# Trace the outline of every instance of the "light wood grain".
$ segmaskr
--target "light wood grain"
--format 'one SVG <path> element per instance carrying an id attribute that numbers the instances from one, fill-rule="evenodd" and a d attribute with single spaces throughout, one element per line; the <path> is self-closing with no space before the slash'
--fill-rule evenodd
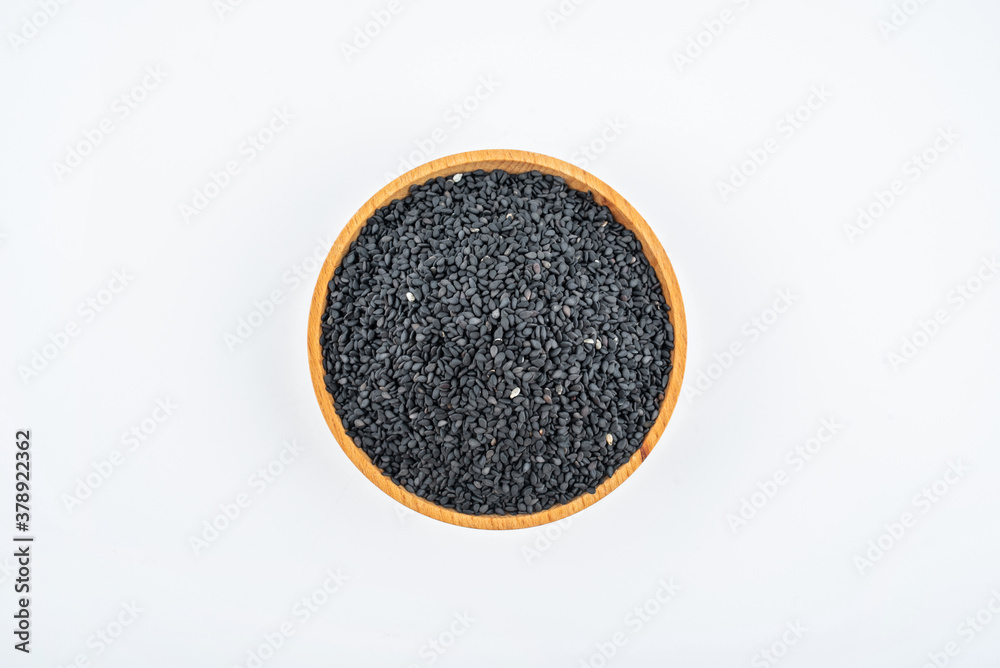
<path id="1" fill-rule="evenodd" d="M 364 475 L 387 494 L 413 510 L 442 521 L 461 526 L 484 529 L 512 529 L 532 527 L 562 519 L 591 505 L 610 493 L 632 474 L 650 453 L 663 432 L 678 400 L 684 372 L 686 352 L 686 322 L 681 294 L 675 274 L 662 246 L 645 221 L 631 205 L 608 185 L 582 169 L 558 159 L 534 153 L 514 150 L 482 150 L 443 157 L 416 168 L 394 180 L 364 204 L 348 223 L 336 240 L 320 272 L 312 299 L 307 331 L 309 364 L 315 393 L 323 415 L 341 448 Z M 320 322 L 325 310 L 329 283 L 335 270 L 362 228 L 375 210 L 407 195 L 412 185 L 424 183 L 432 178 L 476 171 L 501 169 L 513 174 L 535 170 L 562 177 L 573 189 L 592 192 L 595 202 L 608 206 L 617 221 L 632 231 L 641 242 L 646 257 L 660 280 L 674 330 L 673 367 L 658 418 L 647 434 L 639 450 L 592 494 L 585 494 L 571 501 L 537 513 L 516 515 L 469 515 L 436 505 L 408 491 L 383 474 L 345 432 L 330 395 L 325 387 L 320 342 Z"/>

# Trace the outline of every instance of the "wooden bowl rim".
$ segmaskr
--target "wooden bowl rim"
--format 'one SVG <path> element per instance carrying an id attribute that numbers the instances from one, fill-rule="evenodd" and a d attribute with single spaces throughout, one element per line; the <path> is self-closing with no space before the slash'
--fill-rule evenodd
<path id="1" fill-rule="evenodd" d="M 321 411 L 332 433 L 346 455 L 363 474 L 381 490 L 407 507 L 428 517 L 459 526 L 483 529 L 510 529 L 534 527 L 563 519 L 597 502 L 619 486 L 649 455 L 665 428 L 677 403 L 684 374 L 686 351 L 686 324 L 682 297 L 673 268 L 659 240 L 639 213 L 611 187 L 581 168 L 556 158 L 527 151 L 490 149 L 459 153 L 433 160 L 403 174 L 381 189 L 358 210 L 336 239 L 319 273 L 310 308 L 307 333 L 310 370 L 314 389 Z M 646 435 L 640 448 L 592 493 L 583 494 L 569 502 L 536 513 L 512 515 L 469 515 L 437 505 L 410 492 L 382 473 L 346 433 L 324 382 L 325 374 L 319 340 L 321 318 L 325 310 L 329 283 L 335 270 L 362 228 L 375 210 L 407 195 L 412 185 L 424 183 L 433 178 L 478 170 L 502 169 L 510 173 L 537 171 L 562 177 L 571 188 L 591 192 L 597 204 L 607 205 L 618 222 L 633 231 L 642 244 L 644 254 L 656 272 L 668 305 L 675 336 L 670 377 L 657 419 Z"/>

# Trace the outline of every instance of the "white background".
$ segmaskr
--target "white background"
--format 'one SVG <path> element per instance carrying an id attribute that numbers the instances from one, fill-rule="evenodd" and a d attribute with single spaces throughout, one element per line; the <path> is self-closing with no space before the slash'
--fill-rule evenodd
<path id="1" fill-rule="evenodd" d="M 0 666 L 129 666 L 250 666 L 265 634 L 290 621 L 294 631 L 265 666 L 922 666 L 954 641 L 948 666 L 1000 666 L 1000 583 L 998 412 L 1000 279 L 978 282 L 1000 250 L 998 230 L 1000 6 L 987 0 L 916 3 L 888 36 L 891 0 L 659 2 L 592 0 L 580 4 L 549 2 L 408 2 L 355 54 L 343 50 L 387 3 L 249 0 L 226 12 L 209 0 L 68 2 L 48 20 L 36 0 L 7 0 L 0 11 L 0 372 L 0 433 L 2 437 L 0 542 L 12 536 L 14 431 L 30 427 L 33 444 L 33 639 L 30 657 L 12 651 L 13 548 L 0 551 Z M 413 155 L 417 162 L 478 148 L 519 148 L 573 160 L 616 188 L 649 220 L 674 264 L 686 303 L 690 340 L 686 392 L 652 457 L 615 493 L 556 528 L 487 533 L 450 526 L 407 511 L 364 479 L 336 445 L 316 405 L 306 359 L 306 320 L 317 264 L 350 216 Z M 771 137 L 778 150 L 727 200 L 718 186 Z M 337 570 L 350 579 L 305 623 L 292 609 Z M 215 539 L 197 551 L 190 543 L 242 492 L 252 503 Z M 240 160 L 240 172 L 195 216 L 181 213 L 229 160 Z M 904 188 L 884 214 L 858 236 L 846 229 L 897 178 Z M 276 107 L 295 117 L 252 161 L 240 145 L 267 126 Z M 251 478 L 292 440 L 304 450 L 263 492 Z M 817 434 L 825 418 L 842 426 L 799 471 L 785 456 Z M 905 170 L 948 127 L 959 138 L 916 180 Z M 814 86 L 830 94 L 791 135 L 778 124 L 809 100 Z M 109 646 L 98 639 L 133 600 L 143 611 Z M 913 499 L 950 469 L 968 469 L 931 503 Z M 93 491 L 79 487 L 118 450 L 119 464 Z M 733 520 L 761 487 L 772 490 L 744 525 Z M 780 289 L 792 292 L 794 304 L 774 322 L 768 310 Z M 144 425 L 152 433 L 132 452 L 122 434 Z M 85 141 L 104 118 L 113 128 L 91 152 Z M 132 277 L 118 294 L 101 293 L 122 268 Z M 736 342 L 744 351 L 727 368 L 711 365 Z M 662 578 L 681 590 L 666 604 L 655 603 Z M 178 406 L 164 422 L 150 421 L 159 399 Z M 263 318 L 251 315 L 275 290 L 283 300 Z M 229 338 L 248 317 L 259 325 L 237 345 Z M 699 35 L 705 48 L 680 65 L 677 56 Z M 89 154 L 67 172 L 59 167 L 80 144 Z M 931 338 L 918 333 L 939 309 L 945 318 Z M 912 525 L 870 547 L 908 512 Z M 462 613 L 475 620 L 455 639 L 448 630 Z M 143 97 L 123 118 L 121 95 Z M 148 66 L 166 74 L 140 90 Z M 80 304 L 112 297 L 99 314 Z M 426 643 L 437 638 L 450 646 L 441 656 Z M 629 612 L 652 601 L 645 622 Z M 960 627 L 978 612 L 985 625 Z M 773 646 L 777 665 L 759 653 Z"/>

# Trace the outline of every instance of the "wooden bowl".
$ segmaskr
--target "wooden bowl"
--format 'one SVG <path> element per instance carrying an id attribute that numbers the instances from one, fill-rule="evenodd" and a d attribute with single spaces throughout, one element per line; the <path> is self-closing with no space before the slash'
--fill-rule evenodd
<path id="1" fill-rule="evenodd" d="M 511 529 L 533 527 L 562 519 L 595 503 L 620 485 L 647 457 L 662 434 L 678 400 L 685 367 L 686 345 L 686 322 L 680 290 L 673 269 L 660 243 L 645 221 L 631 205 L 607 184 L 582 169 L 558 159 L 530 152 L 511 150 L 480 150 L 443 157 L 420 166 L 395 179 L 366 202 L 347 224 L 334 243 L 319 274 L 312 300 L 307 331 L 309 361 L 314 389 L 322 413 L 341 448 L 366 477 L 388 495 L 413 510 L 438 520 L 461 526 L 484 529 Z M 478 170 L 490 171 L 498 168 L 513 174 L 535 170 L 563 178 L 571 188 L 591 192 L 596 203 L 608 206 L 617 221 L 633 232 L 642 244 L 643 253 L 659 278 L 674 330 L 673 366 L 658 417 L 635 454 L 595 491 L 537 513 L 513 515 L 470 515 L 440 506 L 411 493 L 383 473 L 346 433 L 324 382 L 325 374 L 320 343 L 320 323 L 327 304 L 328 286 L 335 270 L 364 225 L 376 210 L 409 194 L 411 186 L 422 184 L 433 178 Z"/>

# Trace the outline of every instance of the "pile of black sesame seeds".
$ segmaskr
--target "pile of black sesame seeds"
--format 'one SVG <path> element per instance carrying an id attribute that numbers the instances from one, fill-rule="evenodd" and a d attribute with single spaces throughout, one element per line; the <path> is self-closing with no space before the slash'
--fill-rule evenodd
<path id="1" fill-rule="evenodd" d="M 430 180 L 372 214 L 333 275 L 321 329 L 326 385 L 348 435 L 392 481 L 433 503 L 468 514 L 510 514 L 538 512 L 592 491 L 633 455 L 657 417 L 671 370 L 673 332 L 661 287 L 635 236 L 586 193 L 569 188 L 562 179 L 534 171 L 521 174 L 478 171 Z"/>

